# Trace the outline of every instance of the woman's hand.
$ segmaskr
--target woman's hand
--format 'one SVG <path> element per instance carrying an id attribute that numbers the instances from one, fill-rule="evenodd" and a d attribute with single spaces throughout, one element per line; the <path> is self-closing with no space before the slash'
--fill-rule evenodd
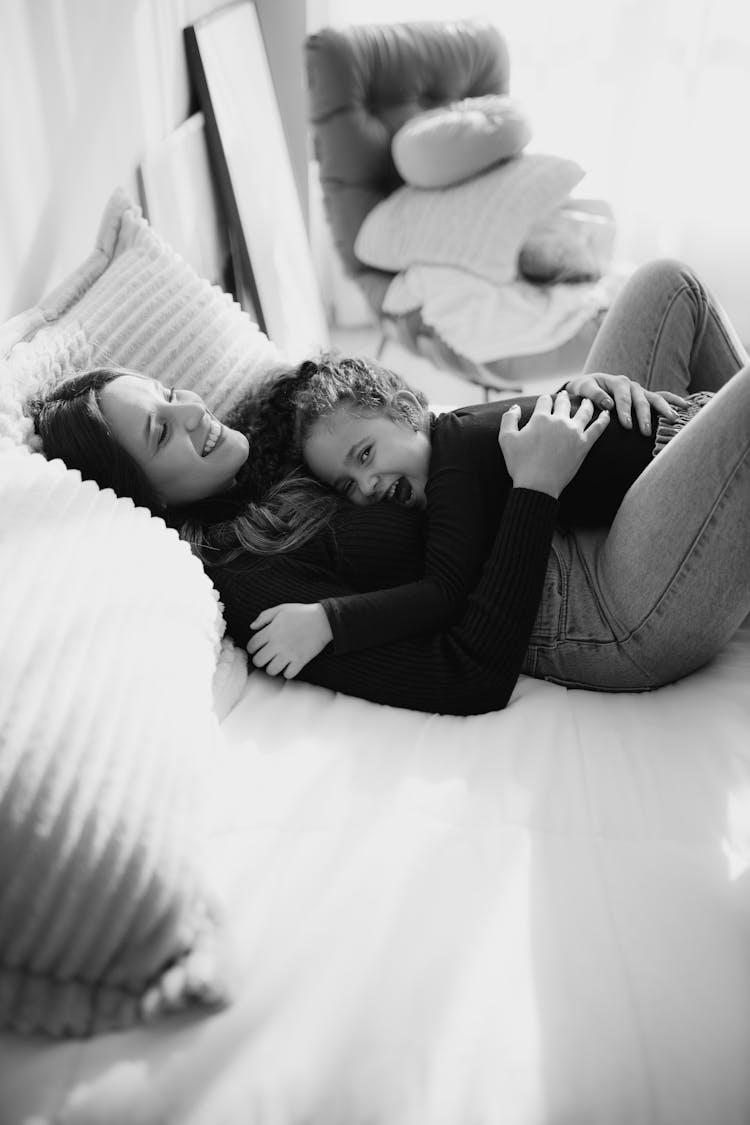
<path id="1" fill-rule="evenodd" d="M 594 404 L 605 410 L 615 408 L 620 422 L 625 428 L 631 428 L 633 410 L 642 435 L 651 434 L 651 409 L 673 422 L 676 416 L 670 404 L 686 405 L 685 399 L 671 392 L 657 392 L 648 390 L 626 376 L 603 373 L 580 374 L 567 381 L 565 388 L 569 394 L 591 399 Z"/>
<path id="2" fill-rule="evenodd" d="M 530 419 L 521 430 L 518 426 L 520 407 L 513 405 L 503 415 L 498 439 L 510 475 L 515 487 L 533 489 L 557 497 L 575 475 L 591 447 L 604 431 L 610 420 L 609 414 L 604 410 L 593 420 L 595 408 L 591 399 L 584 399 L 575 415 L 571 417 L 570 395 L 563 391 L 556 395 L 553 403 L 552 396 L 546 394 L 539 396 Z"/>
<path id="3" fill-rule="evenodd" d="M 246 646 L 256 667 L 264 668 L 269 675 L 283 674 L 286 679 L 292 678 L 332 640 L 332 633 L 326 613 L 321 604 L 286 603 L 263 610 L 250 625 L 256 632 Z"/>

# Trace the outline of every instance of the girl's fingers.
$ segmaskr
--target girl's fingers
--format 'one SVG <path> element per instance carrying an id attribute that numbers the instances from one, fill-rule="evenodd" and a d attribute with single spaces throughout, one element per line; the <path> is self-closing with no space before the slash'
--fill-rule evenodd
<path id="1" fill-rule="evenodd" d="M 275 606 L 273 607 L 269 607 L 259 613 L 253 622 L 251 622 L 250 627 L 254 629 L 259 629 L 270 623 L 275 617 L 280 606 Z"/>
<path id="2" fill-rule="evenodd" d="M 535 404 L 533 413 L 543 413 L 548 414 L 552 412 L 552 395 L 545 393 L 540 395 L 539 395 Z"/>
<path id="3" fill-rule="evenodd" d="M 501 418 L 500 429 L 500 434 L 518 431 L 518 421 L 521 414 L 521 410 L 519 405 L 514 403 L 504 412 Z"/>
<path id="4" fill-rule="evenodd" d="M 270 675 L 275 676 L 281 674 L 289 661 L 284 657 L 275 656 L 265 667 L 265 671 Z"/>
<path id="5" fill-rule="evenodd" d="M 608 411 L 601 411 L 598 416 L 594 419 L 584 432 L 584 437 L 589 445 L 593 444 L 601 435 L 607 427 L 610 421 L 611 416 Z"/>
<path id="6" fill-rule="evenodd" d="M 585 428 L 593 416 L 596 408 L 591 398 L 583 398 L 575 414 L 574 419 L 581 429 Z"/>
<path id="7" fill-rule="evenodd" d="M 569 417 L 571 410 L 570 396 L 566 391 L 562 390 L 555 396 L 553 413 L 558 416 Z"/>
<path id="8" fill-rule="evenodd" d="M 256 632 L 249 640 L 246 646 L 248 652 L 254 655 L 260 651 L 266 644 L 266 638 L 263 632 Z"/>

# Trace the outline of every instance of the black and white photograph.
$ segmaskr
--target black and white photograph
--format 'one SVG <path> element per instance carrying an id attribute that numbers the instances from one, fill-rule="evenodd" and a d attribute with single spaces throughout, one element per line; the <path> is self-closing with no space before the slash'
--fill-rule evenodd
<path id="1" fill-rule="evenodd" d="M 5 0 L 0 11 L 0 798 L 0 1125 L 750 1125 L 750 157 L 745 133 L 750 94 L 750 13 L 736 0 L 259 0 Z"/>

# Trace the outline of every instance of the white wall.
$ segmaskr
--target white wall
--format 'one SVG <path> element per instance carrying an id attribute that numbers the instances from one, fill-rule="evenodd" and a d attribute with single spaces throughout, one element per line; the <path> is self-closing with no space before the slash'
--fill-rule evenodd
<path id="1" fill-rule="evenodd" d="M 114 188 L 121 185 L 138 201 L 137 167 L 146 152 L 185 120 L 192 108 L 181 28 L 222 5 L 225 0 L 2 0 L 0 7 L 0 42 L 3 56 L 0 83 L 0 321 L 36 302 L 85 257 L 92 247 L 102 209 Z M 304 29 L 305 0 L 259 0 L 258 8 L 281 107 L 290 121 L 296 183 L 305 189 L 307 166 L 300 52 Z"/>
<path id="2" fill-rule="evenodd" d="M 724 305 L 744 340 L 750 345 L 750 207 L 747 202 L 750 173 L 747 120 L 750 103 L 750 9 L 744 0 L 520 0 L 309 0 L 317 25 L 483 16 L 496 22 L 507 38 L 511 54 L 511 93 L 521 100 L 529 114 L 537 147 L 576 158 L 588 172 L 581 192 L 609 199 L 617 219 L 618 257 L 632 264 L 663 255 L 682 258 L 698 270 Z"/>

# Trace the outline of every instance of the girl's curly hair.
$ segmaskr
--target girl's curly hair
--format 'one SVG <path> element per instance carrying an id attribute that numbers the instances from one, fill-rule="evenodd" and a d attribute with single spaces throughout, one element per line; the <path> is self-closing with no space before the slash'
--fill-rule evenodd
<path id="1" fill-rule="evenodd" d="M 421 392 L 411 387 L 396 373 L 367 358 L 346 356 L 327 351 L 315 359 L 308 359 L 294 367 L 276 367 L 251 388 L 248 394 L 225 420 L 228 425 L 245 433 L 248 438 L 251 453 L 239 479 L 246 494 L 256 500 L 267 494 L 279 480 L 291 473 L 305 475 L 302 445 L 312 425 L 319 419 L 330 415 L 345 404 L 355 413 L 384 415 L 424 430 L 428 423 L 427 401 Z"/>
<path id="2" fill-rule="evenodd" d="M 295 396 L 296 420 L 293 445 L 298 454 L 310 429 L 316 421 L 334 414 L 341 407 L 346 405 L 356 415 L 381 415 L 424 431 L 429 423 L 428 403 L 422 392 L 408 384 L 400 375 L 368 358 L 343 356 L 326 352 L 316 363 L 308 362 L 305 378 L 300 380 Z"/>

